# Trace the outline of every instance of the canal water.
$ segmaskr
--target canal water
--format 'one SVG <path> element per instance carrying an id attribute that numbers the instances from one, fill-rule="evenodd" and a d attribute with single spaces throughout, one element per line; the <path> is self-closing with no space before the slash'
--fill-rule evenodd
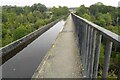
<path id="1" fill-rule="evenodd" d="M 60 21 L 51 28 L 36 39 L 21 51 L 18 53 L 13 57 L 6 62 L 2 65 L 2 77 L 5 78 L 31 78 L 35 71 L 39 65 L 40 63 L 43 59 L 45 55 L 50 48 L 57 37 L 59 33 L 63 28 L 65 22 L 62 20 Z"/>

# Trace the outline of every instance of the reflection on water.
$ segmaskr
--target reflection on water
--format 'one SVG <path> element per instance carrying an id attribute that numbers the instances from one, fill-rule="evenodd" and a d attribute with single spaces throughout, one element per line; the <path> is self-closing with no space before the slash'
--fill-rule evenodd
<path id="1" fill-rule="evenodd" d="M 13 57 L 6 62 L 2 65 L 2 77 L 5 78 L 31 78 L 37 68 L 47 52 L 56 38 L 60 31 L 62 29 L 65 22 L 62 20 L 59 22 L 47 31 L 44 33 L 39 37 L 31 43 L 21 51 L 18 53 Z"/>

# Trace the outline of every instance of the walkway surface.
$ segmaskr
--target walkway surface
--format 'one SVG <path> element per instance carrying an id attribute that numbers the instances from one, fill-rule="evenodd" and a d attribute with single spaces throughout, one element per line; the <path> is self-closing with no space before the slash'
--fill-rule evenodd
<path id="1" fill-rule="evenodd" d="M 80 62 L 80 59 L 79 50 L 77 46 L 77 42 L 75 37 L 75 33 L 74 26 L 71 15 L 69 15 L 62 31 L 58 36 L 56 40 L 51 48 L 48 52 L 40 65 L 33 76 L 33 78 L 81 78 L 82 76 L 81 72 L 82 70 Z"/>

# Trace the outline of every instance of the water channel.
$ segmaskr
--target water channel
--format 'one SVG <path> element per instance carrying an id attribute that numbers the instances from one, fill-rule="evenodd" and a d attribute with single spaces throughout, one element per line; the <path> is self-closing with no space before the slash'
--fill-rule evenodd
<path id="1" fill-rule="evenodd" d="M 40 63 L 43 59 L 45 55 L 50 48 L 57 37 L 59 33 L 63 28 L 65 21 L 62 20 L 57 23 L 51 28 L 36 39 L 26 47 L 10 59 L 2 65 L 2 77 L 5 78 L 31 78 L 35 71 L 39 65 Z"/>

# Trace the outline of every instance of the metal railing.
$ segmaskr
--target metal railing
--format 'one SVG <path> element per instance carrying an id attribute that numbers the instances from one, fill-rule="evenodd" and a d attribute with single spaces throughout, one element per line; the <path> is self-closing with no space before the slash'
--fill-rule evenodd
<path id="1" fill-rule="evenodd" d="M 78 35 L 78 38 L 80 50 L 81 61 L 83 66 L 83 76 L 87 78 L 97 78 L 98 69 L 99 59 L 100 53 L 101 41 L 102 37 L 106 38 L 106 40 L 107 40 L 105 45 L 104 60 L 102 75 L 102 78 L 107 78 L 109 66 L 110 59 L 112 48 L 113 42 L 114 44 L 119 46 L 120 44 L 120 36 L 112 32 L 97 25 L 87 20 L 76 15 L 72 13 L 71 13 L 73 20 L 74 23 L 76 27 L 75 26 L 76 30 L 76 34 Z"/>

